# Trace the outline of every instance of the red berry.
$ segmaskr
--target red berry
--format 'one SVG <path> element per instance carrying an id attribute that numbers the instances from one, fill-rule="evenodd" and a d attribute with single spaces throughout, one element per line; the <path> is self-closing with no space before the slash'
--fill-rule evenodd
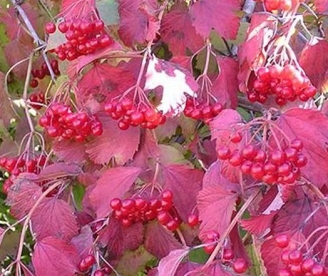
<path id="1" fill-rule="evenodd" d="M 199 220 L 198 216 L 194 214 L 190 214 L 188 217 L 188 222 L 189 226 L 193 227 L 196 226 L 199 222 Z"/>
<path id="2" fill-rule="evenodd" d="M 133 199 L 124 199 L 122 202 L 122 208 L 124 208 L 130 211 L 134 209 L 135 207 L 135 200 Z"/>
<path id="3" fill-rule="evenodd" d="M 243 161 L 243 159 L 241 155 L 238 151 L 236 151 L 233 153 L 232 154 L 229 159 L 229 162 L 231 165 L 236 167 L 241 165 Z"/>
<path id="4" fill-rule="evenodd" d="M 295 149 L 297 150 L 301 150 L 303 147 L 303 143 L 302 141 L 298 139 L 295 139 L 291 141 L 290 146 L 290 147 Z"/>
<path id="5" fill-rule="evenodd" d="M 216 244 L 212 244 L 204 246 L 204 250 L 207 254 L 211 254 L 214 250 L 216 246 Z"/>
<path id="6" fill-rule="evenodd" d="M 281 235 L 279 235 L 275 237 L 275 241 L 276 241 L 278 247 L 283 248 L 287 247 L 289 243 L 290 240 L 288 236 L 283 234 Z"/>
<path id="7" fill-rule="evenodd" d="M 165 201 L 170 202 L 172 202 L 173 198 L 173 193 L 169 190 L 165 190 L 167 191 L 163 191 L 162 195 L 162 199 Z"/>
<path id="8" fill-rule="evenodd" d="M 280 271 L 279 269 L 278 276 L 293 276 L 293 274 L 287 269 L 281 269 Z"/>
<path id="9" fill-rule="evenodd" d="M 242 134 L 239 132 L 233 132 L 235 133 L 231 133 L 230 136 L 230 141 L 233 143 L 239 143 L 242 139 Z"/>
<path id="10" fill-rule="evenodd" d="M 167 229 L 171 231 L 175 231 L 179 226 L 179 224 L 176 220 L 172 220 L 170 221 L 165 225 Z"/>
<path id="11" fill-rule="evenodd" d="M 172 217 L 168 212 L 164 211 L 160 211 L 157 215 L 157 219 L 162 225 L 166 225 L 168 222 L 172 221 Z"/>
<path id="12" fill-rule="evenodd" d="M 255 155 L 256 157 L 257 152 L 253 145 L 251 144 L 247 144 L 249 145 L 246 145 L 242 151 L 242 156 L 247 159 L 250 160 L 254 159 Z"/>
<path id="13" fill-rule="evenodd" d="M 46 22 L 45 29 L 46 33 L 51 34 L 55 32 L 56 30 L 56 25 L 52 22 L 48 22 L 47 24 Z"/>
<path id="14" fill-rule="evenodd" d="M 237 258 L 234 262 L 232 268 L 233 266 L 234 271 L 237 273 L 243 273 L 247 271 L 248 267 L 246 261 L 242 258 Z"/>
<path id="15" fill-rule="evenodd" d="M 222 257 L 224 260 L 232 260 L 234 257 L 234 253 L 232 249 L 228 248 L 224 248 L 223 250 Z"/>
<path id="16" fill-rule="evenodd" d="M 275 149 L 271 151 L 270 155 L 270 159 L 271 163 L 275 164 L 276 165 L 280 165 L 284 163 L 286 159 L 286 154 L 282 151 L 278 149 Z"/>
<path id="17" fill-rule="evenodd" d="M 112 199 L 110 203 L 110 207 L 114 210 L 120 210 L 121 206 L 122 208 L 122 203 L 121 199 L 117 198 L 113 198 L 115 199 Z"/>
<path id="18" fill-rule="evenodd" d="M 91 255 L 88 255 L 82 259 L 80 263 L 79 264 L 79 270 L 83 272 L 88 270 L 90 267 L 94 265 L 96 261 L 94 256 L 90 254 Z"/>
<path id="19" fill-rule="evenodd" d="M 94 270 L 93 276 L 105 276 L 105 273 L 101 270 L 96 270 L 95 272 Z"/>
<path id="20" fill-rule="evenodd" d="M 291 264 L 295 264 L 296 265 L 300 264 L 303 258 L 302 254 L 300 250 L 292 250 L 289 254 L 289 260 Z"/>
<path id="21" fill-rule="evenodd" d="M 230 158 L 231 155 L 230 150 L 227 146 L 224 145 L 220 146 L 217 150 L 217 154 L 218 158 L 222 160 L 226 160 Z"/>
<path id="22" fill-rule="evenodd" d="M 302 271 L 305 272 L 311 272 L 311 271 L 315 264 L 315 261 L 312 259 L 304 259 L 301 265 Z"/>
<path id="23" fill-rule="evenodd" d="M 320 264 L 315 264 L 311 270 L 312 275 L 315 276 L 323 276 L 325 275 L 325 271 L 324 267 Z"/>

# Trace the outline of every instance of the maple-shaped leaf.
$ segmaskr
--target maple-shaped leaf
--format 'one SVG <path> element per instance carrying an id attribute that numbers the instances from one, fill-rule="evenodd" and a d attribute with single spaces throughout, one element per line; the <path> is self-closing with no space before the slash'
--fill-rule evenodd
<path id="1" fill-rule="evenodd" d="M 165 114 L 171 114 L 176 115 L 182 112 L 185 106 L 186 100 L 186 94 L 187 94 L 193 97 L 196 97 L 195 91 L 198 89 L 198 85 L 190 73 L 190 72 L 180 67 L 173 63 L 166 61 L 158 59 L 154 56 L 151 57 L 149 61 L 146 73 L 146 81 L 144 89 L 147 90 L 154 89 L 160 86 L 163 88 L 161 103 L 157 106 L 157 110 L 161 111 Z"/>
<path id="2" fill-rule="evenodd" d="M 122 198 L 132 185 L 138 176 L 142 169 L 135 167 L 117 167 L 115 168 L 109 168 L 108 170 L 104 171 L 102 175 L 95 185 L 90 187 L 92 189 L 89 195 L 89 199 L 98 218 L 101 218 L 109 215 L 112 211 L 109 203 L 112 199 L 117 198 Z"/>
<path id="3" fill-rule="evenodd" d="M 140 128 L 130 128 L 126 130 L 122 130 L 117 127 L 117 122 L 111 119 L 108 115 L 104 114 L 99 114 L 98 118 L 102 122 L 103 132 L 101 136 L 97 137 L 91 141 L 85 146 L 87 147 L 86 151 L 89 157 L 94 163 L 99 164 L 103 164 L 109 162 L 112 158 L 116 164 L 121 165 L 125 164 L 129 160 L 133 157 L 138 148 L 140 137 Z"/>
<path id="4" fill-rule="evenodd" d="M 195 52 L 203 46 L 204 42 L 203 38 L 197 34 L 194 27 L 192 26 L 190 13 L 188 12 L 188 8 L 185 2 L 177 2 L 171 9 L 168 13 L 164 15 L 162 22 L 161 29 L 161 37 L 163 41 L 169 45 L 169 49 L 173 54 L 174 56 L 179 55 L 185 55 L 187 48 L 193 52 Z"/>
<path id="5" fill-rule="evenodd" d="M 46 237 L 51 236 L 64 240 L 70 240 L 74 236 L 78 234 L 79 228 L 77 224 L 73 209 L 71 207 L 65 200 L 54 198 L 44 198 L 34 211 L 31 217 L 32 226 L 38 240 L 40 240 Z"/>
<path id="6" fill-rule="evenodd" d="M 314 86 L 316 86 L 320 91 L 323 85 L 327 85 L 328 61 L 328 57 L 319 53 L 324 53 L 328 51 L 328 42 L 325 40 L 317 39 L 313 38 L 303 49 L 300 55 L 299 62 L 302 67 Z"/>
<path id="7" fill-rule="evenodd" d="M 49 236 L 35 243 L 34 251 L 32 257 L 32 261 L 35 271 L 35 276 L 59 276 L 71 276 L 78 272 L 77 266 L 79 259 L 77 252 L 74 246 L 65 241 L 55 237 Z"/>
<path id="8" fill-rule="evenodd" d="M 233 39 L 237 36 L 239 25 L 240 18 L 237 16 L 237 12 L 241 8 L 239 0 L 222 1 L 212 0 L 202 0 L 196 2 L 191 6 L 190 11 L 192 17 L 193 25 L 198 33 L 203 37 L 206 38 L 208 37 L 212 29 L 216 30 L 219 34 L 221 36 L 227 39 Z"/>
<path id="9" fill-rule="evenodd" d="M 144 228 L 142 223 L 133 223 L 130 227 L 126 227 L 122 226 L 122 223 L 115 218 L 111 217 L 108 225 L 104 229 L 99 232 L 99 242 L 103 247 L 108 246 L 108 257 L 113 260 L 117 259 L 123 254 L 125 250 L 135 250 L 143 243 L 144 233 Z"/>
<path id="10" fill-rule="evenodd" d="M 176 275 L 176 272 L 179 266 L 182 261 L 189 253 L 190 249 L 188 248 L 185 248 L 181 249 L 177 249 L 172 251 L 166 256 L 160 260 L 157 270 L 158 272 L 157 276 L 172 276 Z"/>
<path id="11" fill-rule="evenodd" d="M 58 140 L 53 142 L 53 150 L 57 157 L 62 160 L 69 163 L 75 162 L 78 163 L 84 163 L 86 159 L 86 155 L 85 150 L 86 148 L 84 143 L 82 143 L 72 140 L 62 140 L 58 141 Z"/>
<path id="12" fill-rule="evenodd" d="M 211 93 L 215 96 L 219 103 L 226 106 L 224 107 L 235 109 L 237 106 L 237 95 L 239 90 L 238 87 L 238 81 L 237 77 L 238 71 L 238 64 L 236 60 L 232 58 L 228 57 L 221 56 L 217 56 L 217 64 L 218 62 L 220 72 L 219 75 L 213 84 Z"/>
<path id="13" fill-rule="evenodd" d="M 21 178 L 20 177 L 14 181 L 14 185 L 9 190 L 7 200 L 7 204 L 10 205 L 10 213 L 17 219 L 21 219 L 28 214 L 28 213 L 42 194 L 42 188 L 38 185 L 32 181 L 27 179 Z"/>
<path id="14" fill-rule="evenodd" d="M 164 188 L 172 191 L 173 195 L 173 199 L 174 205 L 180 216 L 183 221 L 188 222 L 188 215 L 190 215 L 195 207 L 196 203 L 196 198 L 199 191 L 200 191 L 203 178 L 203 172 L 185 165 L 171 165 L 169 166 L 163 167 Z"/>
<path id="15" fill-rule="evenodd" d="M 126 0 L 118 0 L 119 5 L 118 10 L 120 18 L 120 26 L 118 32 L 122 41 L 123 41 L 125 45 L 132 47 L 136 44 L 144 44 L 145 42 L 152 41 L 155 37 L 160 25 L 156 15 L 158 8 L 158 2 L 154 0 L 149 0 L 145 1 L 141 0 L 136 0 L 132 1 Z"/>
<path id="16" fill-rule="evenodd" d="M 204 175 L 203 186 L 197 197 L 197 205 L 199 212 L 199 218 L 201 222 L 199 238 L 204 239 L 209 231 L 217 231 L 220 235 L 224 232 L 230 223 L 233 212 L 235 208 L 235 203 L 238 197 L 238 186 L 225 178 L 221 173 L 221 166 L 219 162 L 214 162 Z"/>
<path id="17" fill-rule="evenodd" d="M 78 88 L 76 92 L 77 96 L 79 102 L 83 104 L 87 103 L 89 101 L 94 101 L 100 103 L 104 103 L 109 96 L 111 98 L 122 94 L 130 87 L 135 83 L 135 79 L 131 72 L 123 68 L 110 66 L 109 64 L 103 63 L 96 63 L 88 72 L 84 74 L 80 81 L 78 83 Z"/>
<path id="18" fill-rule="evenodd" d="M 144 247 L 145 245 L 146 250 L 155 256 L 159 259 L 161 259 L 169 254 L 171 251 L 182 248 L 182 244 L 178 242 L 178 241 L 174 236 L 174 234 L 156 221 L 152 221 L 147 224 L 145 232 Z"/>
<path id="19" fill-rule="evenodd" d="M 276 137 L 280 141 L 287 137 L 291 140 L 297 138 L 303 142 L 303 148 L 301 152 L 308 158 L 308 162 L 305 166 L 301 168 L 301 173 L 316 186 L 321 187 L 324 185 L 328 185 L 328 170 L 326 169 L 328 166 L 328 154 L 327 150 L 328 140 L 328 118 L 319 111 L 313 110 L 309 110 L 298 108 L 294 108 L 287 111 L 280 116 L 276 123 L 277 128 L 272 128 L 276 136 L 271 138 L 272 142 Z M 277 129 L 281 129 L 283 133 Z"/>

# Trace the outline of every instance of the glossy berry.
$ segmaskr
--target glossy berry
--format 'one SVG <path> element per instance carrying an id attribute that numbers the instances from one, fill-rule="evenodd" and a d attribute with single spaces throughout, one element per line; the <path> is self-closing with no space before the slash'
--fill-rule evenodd
<path id="1" fill-rule="evenodd" d="M 56 25 L 52 22 L 48 22 L 47 24 L 46 22 L 45 29 L 46 33 L 51 34 L 55 32 L 56 30 Z"/>
<path id="2" fill-rule="evenodd" d="M 87 255 L 87 256 L 83 258 L 79 264 L 79 266 L 78 266 L 80 271 L 84 272 L 88 270 L 94 265 L 96 261 L 94 256 L 92 255 Z"/>
<path id="3" fill-rule="evenodd" d="M 196 226 L 199 222 L 199 220 L 198 216 L 194 214 L 190 214 L 188 217 L 188 225 L 192 227 Z"/>
<path id="4" fill-rule="evenodd" d="M 287 235 L 281 234 L 283 235 L 279 235 L 275 237 L 275 242 L 276 240 L 277 245 L 279 248 L 283 248 L 287 247 L 290 241 L 289 237 Z"/>
<path id="5" fill-rule="evenodd" d="M 292 264 L 296 264 L 296 265 L 300 264 L 303 258 L 302 254 L 300 250 L 292 250 L 289 254 L 289 262 Z"/>
<path id="6" fill-rule="evenodd" d="M 96 270 L 95 272 L 94 270 L 93 276 L 105 276 L 105 273 L 101 270 Z"/>
<path id="7" fill-rule="evenodd" d="M 237 258 L 233 263 L 232 268 L 233 266 L 233 270 L 237 273 L 243 273 L 247 271 L 248 267 L 246 261 L 242 258 Z"/>

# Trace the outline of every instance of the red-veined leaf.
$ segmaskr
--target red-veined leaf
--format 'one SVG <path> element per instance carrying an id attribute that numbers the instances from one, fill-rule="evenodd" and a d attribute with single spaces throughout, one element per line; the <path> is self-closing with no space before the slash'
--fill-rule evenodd
<path id="1" fill-rule="evenodd" d="M 34 211 L 31 218 L 33 228 L 32 228 L 35 233 L 38 240 L 51 236 L 58 238 L 62 240 L 70 240 L 74 236 L 78 234 L 79 229 L 74 212 L 70 205 L 64 200 L 55 197 L 51 198 L 44 198 Z"/>
<path id="2" fill-rule="evenodd" d="M 172 251 L 166 256 L 160 260 L 157 270 L 158 270 L 158 276 L 172 276 L 176 275 L 176 272 L 179 266 L 182 261 L 189 253 L 189 248 L 184 248 L 182 249 L 177 249 Z"/>
<path id="3" fill-rule="evenodd" d="M 59 276 L 71 276 L 78 272 L 77 265 L 79 260 L 77 252 L 74 246 L 65 241 L 51 236 L 49 236 L 37 242 L 34 248 L 34 252 L 32 256 L 32 261 L 35 271 L 35 276 Z"/>
<path id="4" fill-rule="evenodd" d="M 193 23 L 193 25 L 198 33 L 205 38 L 208 37 L 212 29 L 214 29 L 223 37 L 229 39 L 234 39 L 236 36 L 238 31 L 240 18 L 237 15 L 237 11 L 240 10 L 240 2 L 237 0 L 224 1 L 210 0 L 202 0 L 196 2 L 191 6 L 190 11 Z"/>
<path id="5" fill-rule="evenodd" d="M 92 189 L 89 195 L 89 199 L 98 218 L 104 217 L 110 214 L 112 210 L 109 203 L 112 199 L 117 198 L 122 198 L 132 185 L 141 171 L 141 169 L 136 167 L 118 167 L 114 168 L 109 168 L 108 170 L 104 171 L 102 175 L 95 185 L 90 187 Z"/>

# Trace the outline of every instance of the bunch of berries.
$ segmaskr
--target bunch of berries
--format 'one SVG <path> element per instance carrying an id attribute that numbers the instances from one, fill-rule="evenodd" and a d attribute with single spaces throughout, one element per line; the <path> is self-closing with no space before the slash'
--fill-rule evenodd
<path id="1" fill-rule="evenodd" d="M 270 12 L 278 10 L 284 11 L 288 11 L 292 9 L 293 5 L 293 1 L 291 0 L 258 0 L 256 1 L 261 2 L 263 3 L 266 10 L 266 11 Z M 303 0 L 297 0 L 299 1 L 295 1 L 294 3 L 298 2 L 301 3 L 305 1 Z"/>
<path id="2" fill-rule="evenodd" d="M 45 62 L 44 61 L 39 69 L 32 69 L 31 74 L 32 74 L 32 78 L 30 82 L 30 87 L 35 88 L 39 85 L 39 83 L 38 79 L 41 80 L 45 78 L 46 76 L 50 76 L 49 68 Z M 58 65 L 58 61 L 55 59 L 54 59 L 50 61 L 50 65 L 53 71 L 53 72 L 56 76 L 60 75 L 60 73 Z"/>
<path id="3" fill-rule="evenodd" d="M 250 90 L 246 93 L 250 102 L 256 102 L 265 103 L 269 96 L 273 96 L 277 104 L 281 106 L 286 104 L 289 101 L 294 101 L 298 99 L 302 101 L 306 101 L 313 97 L 316 93 L 316 88 L 311 83 L 307 76 L 303 74 L 294 66 L 290 64 L 286 65 L 283 67 L 277 64 L 266 67 L 261 67 L 255 72 L 256 78 L 250 85 Z"/>
<path id="4" fill-rule="evenodd" d="M 41 91 L 36 91 L 29 95 L 30 106 L 35 109 L 38 110 L 42 108 L 42 106 L 45 102 L 45 96 L 43 92 Z"/>
<path id="5" fill-rule="evenodd" d="M 86 18 L 80 19 L 69 20 L 59 23 L 58 30 L 66 36 L 67 42 L 62 44 L 54 50 L 60 60 L 73 60 L 77 58 L 82 55 L 86 55 L 91 54 L 104 48 L 110 46 L 113 42 L 110 36 L 106 33 L 105 28 L 104 22 L 102 20 L 93 18 Z M 56 30 L 56 25 L 49 21 L 46 25 L 45 29 L 48 34 L 53 34 Z"/>
<path id="6" fill-rule="evenodd" d="M 3 192 L 7 194 L 9 189 L 13 184 L 14 179 L 20 174 L 24 172 L 39 174 L 46 161 L 46 157 L 44 155 L 40 155 L 34 158 L 28 158 L 23 156 L 19 157 L 1 157 L 0 160 L 0 168 L 8 172 L 10 176 L 9 177 L 9 178 L 4 181 L 3 188 Z"/>
<path id="7" fill-rule="evenodd" d="M 186 102 L 186 105 L 184 111 L 185 116 L 197 120 L 202 120 L 206 123 L 208 123 L 212 118 L 216 116 L 223 110 L 223 105 L 218 102 L 217 102 L 213 104 L 208 104 L 204 102 L 199 102 L 194 98 L 189 97 Z"/>
<path id="8" fill-rule="evenodd" d="M 88 136 L 92 135 L 95 136 L 100 136 L 103 131 L 101 123 L 96 116 L 90 115 L 86 112 L 82 111 L 74 112 L 71 110 L 70 106 L 60 102 L 53 102 L 47 109 L 45 113 L 39 120 L 39 125 L 45 128 L 46 132 L 49 136 L 54 138 L 57 137 L 68 140 L 72 139 L 79 142 L 82 142 L 86 140 Z"/>
<path id="9" fill-rule="evenodd" d="M 139 104 L 136 106 L 130 98 L 124 97 L 118 100 L 116 99 L 112 99 L 105 103 L 104 108 L 105 112 L 113 118 L 111 119 L 118 120 L 118 127 L 123 130 L 127 129 L 131 126 L 140 126 L 144 128 L 153 129 L 160 125 L 165 123 L 166 118 L 161 112 L 157 112 L 154 108 L 148 105 L 144 104 L 142 106 Z"/>
<path id="10" fill-rule="evenodd" d="M 287 266 L 279 271 L 279 276 L 296 276 L 300 275 L 317 276 L 328 276 L 328 269 L 315 258 L 315 257 L 303 254 L 300 249 L 286 249 L 289 245 L 290 241 L 288 235 L 283 235 L 276 236 L 275 240 L 279 248 L 285 249 L 281 255 L 281 261 Z"/>
<path id="11" fill-rule="evenodd" d="M 284 184 L 293 184 L 300 176 L 300 169 L 306 165 L 308 161 L 307 157 L 301 152 L 303 148 L 303 143 L 298 139 L 294 139 L 285 147 L 281 146 L 281 149 L 277 148 L 272 148 L 268 146 L 264 149 L 250 143 L 242 146 L 241 143 L 235 150 L 231 151 L 229 145 L 222 145 L 217 150 L 217 155 L 219 159 L 229 162 L 229 164 L 240 169 L 243 174 L 249 175 L 256 180 L 262 181 L 268 184 L 273 184 L 277 183 Z M 234 144 L 239 144 L 242 140 L 242 135 L 238 132 L 232 135 L 230 141 Z"/>
<path id="12" fill-rule="evenodd" d="M 136 222 L 147 222 L 152 220 L 157 219 L 159 223 L 165 226 L 169 231 L 174 231 L 178 228 L 181 223 L 181 221 L 178 215 L 173 207 L 173 195 L 171 191 L 167 190 L 161 194 L 160 198 L 145 199 L 140 197 L 136 198 L 127 198 L 123 200 L 116 198 L 110 201 L 110 207 L 114 210 L 113 215 L 115 218 L 121 221 L 122 225 L 127 227 L 131 225 Z"/>

